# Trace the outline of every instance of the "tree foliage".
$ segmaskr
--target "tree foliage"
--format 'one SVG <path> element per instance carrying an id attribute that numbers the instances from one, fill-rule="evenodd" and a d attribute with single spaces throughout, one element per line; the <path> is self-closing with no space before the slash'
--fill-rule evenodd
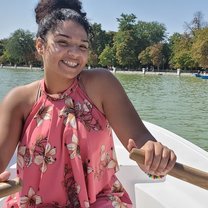
<path id="1" fill-rule="evenodd" d="M 111 67 L 116 65 L 115 47 L 114 49 L 114 47 L 110 47 L 108 44 L 100 55 L 99 58 L 100 61 L 99 62 L 100 65 L 105 66 Z"/>
<path id="2" fill-rule="evenodd" d="M 148 47 L 139 54 L 138 58 L 140 61 L 142 65 L 151 66 L 156 66 L 159 71 L 160 66 L 164 66 L 165 60 L 165 55 L 166 51 L 165 49 L 166 45 L 162 43 L 158 43 L 153 45 L 152 45 Z"/>
<path id="3" fill-rule="evenodd" d="M 128 31 L 118 31 L 116 35 L 115 36 L 114 42 L 114 46 L 116 50 L 116 60 L 117 60 L 119 65 L 123 67 L 127 67 L 126 66 L 130 67 L 134 67 L 138 64 L 137 53 L 137 46 L 135 43 L 135 35 L 134 30 L 130 30 Z"/>
<path id="4" fill-rule="evenodd" d="M 192 37 L 189 35 L 185 34 L 181 35 L 177 34 L 174 34 L 171 41 L 172 43 L 171 49 L 172 49 L 171 59 L 170 60 L 170 64 L 175 68 L 187 69 L 191 69 L 197 67 L 197 63 L 194 60 L 191 52 L 192 46 Z"/>
<path id="5" fill-rule="evenodd" d="M 141 64 L 147 66 L 151 65 L 152 64 L 150 52 L 150 47 L 148 47 L 140 53 L 138 57 L 138 59 L 139 59 Z"/>
<path id="6" fill-rule="evenodd" d="M 130 15 L 122 13 L 119 19 L 118 17 L 117 20 L 119 24 L 118 28 L 120 32 L 121 31 L 128 31 L 134 29 L 134 28 L 136 21 L 136 16 L 133 14 L 128 14 Z"/>
<path id="7" fill-rule="evenodd" d="M 7 57 L 5 53 L 5 49 L 8 39 L 3 39 L 1 40 L 0 41 L 0 64 L 3 64 L 7 62 L 7 58 L 5 57 Z"/>
<path id="8" fill-rule="evenodd" d="M 25 31 L 21 29 L 17 30 L 16 30 L 8 40 L 8 41 L 5 47 L 5 54 L 7 54 L 7 57 L 10 62 L 17 63 L 26 64 L 28 65 L 34 58 L 35 49 L 34 44 L 34 35 L 28 31 Z"/>
<path id="9" fill-rule="evenodd" d="M 95 66 L 93 65 L 98 64 L 99 61 L 98 58 L 108 43 L 108 42 L 112 42 L 111 37 L 108 33 L 107 35 L 106 33 L 102 28 L 101 24 L 94 23 L 92 26 L 92 31 L 90 35 L 90 42 L 91 40 L 90 50 L 89 63 L 92 63 L 89 65 Z"/>
<path id="10" fill-rule="evenodd" d="M 123 14 L 117 19 L 118 23 L 118 31 L 116 32 L 103 30 L 102 25 L 96 23 L 92 24 L 92 32 L 90 36 L 91 43 L 90 48 L 88 65 L 93 67 L 102 66 L 112 66 L 124 68 L 138 69 L 144 66 L 153 66 L 158 68 L 163 67 L 176 69 L 178 68 L 185 69 L 204 68 L 208 68 L 208 40 L 207 36 L 208 30 L 208 23 L 204 21 L 202 12 L 196 12 L 190 23 L 186 23 L 186 29 L 183 34 L 175 33 L 167 39 L 166 28 L 164 24 L 155 21 L 149 22 L 138 20 L 134 14 Z M 32 33 L 19 29 L 12 34 L 9 39 L 0 40 L 0 64 L 8 63 L 25 65 L 33 64 L 40 65 L 40 60 L 35 51 L 34 44 L 34 37 Z"/>
<path id="11" fill-rule="evenodd" d="M 136 35 L 137 39 L 139 42 L 141 46 L 140 46 L 142 51 L 143 50 L 147 47 L 154 44 L 164 41 L 164 40 L 166 37 L 166 29 L 165 25 L 157 22 L 150 22 L 138 21 L 138 22 L 136 25 Z"/>
<path id="12" fill-rule="evenodd" d="M 208 28 L 203 28 L 205 29 L 198 30 L 196 33 L 195 37 L 193 38 L 192 53 L 193 59 L 197 62 L 200 67 L 204 68 L 208 68 L 208 35 L 207 37 L 208 32 Z"/>

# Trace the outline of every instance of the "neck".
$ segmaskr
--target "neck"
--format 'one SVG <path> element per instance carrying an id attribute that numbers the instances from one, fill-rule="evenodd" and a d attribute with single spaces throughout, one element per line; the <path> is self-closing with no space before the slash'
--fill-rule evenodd
<path id="1" fill-rule="evenodd" d="M 51 79 L 46 76 L 44 76 L 46 91 L 47 89 L 47 93 L 52 94 L 58 94 L 63 92 L 72 85 L 72 84 L 76 78 L 70 79 L 58 79 L 58 77 L 54 78 L 56 79 Z"/>

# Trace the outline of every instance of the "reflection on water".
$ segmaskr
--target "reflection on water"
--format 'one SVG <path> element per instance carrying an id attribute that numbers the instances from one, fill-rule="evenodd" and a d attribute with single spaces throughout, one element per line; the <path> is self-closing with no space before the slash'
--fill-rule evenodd
<path id="1" fill-rule="evenodd" d="M 207 131 L 208 123 L 208 80 L 204 80 L 193 77 L 160 75 L 149 75 L 117 74 L 118 79 L 120 80 L 136 109 L 139 113 L 142 119 L 151 122 L 169 130 L 191 141 L 208 151 L 208 129 Z M 43 75 L 43 71 L 16 70 L 0 69 L 0 100 L 2 100 L 3 96 L 14 86 L 25 84 L 41 78 Z"/>

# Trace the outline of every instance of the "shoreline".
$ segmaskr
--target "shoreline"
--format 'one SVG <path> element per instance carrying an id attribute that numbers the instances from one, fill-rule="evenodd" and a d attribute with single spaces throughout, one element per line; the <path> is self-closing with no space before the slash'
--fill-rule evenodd
<path id="1" fill-rule="evenodd" d="M 193 76 L 193 73 L 189 72 L 182 72 L 179 74 L 176 72 L 166 72 L 162 71 L 154 72 L 150 71 L 143 73 L 145 72 L 139 71 L 115 71 L 117 72 L 113 72 L 111 73 L 120 74 L 133 74 L 148 75 L 164 75 L 179 76 Z"/>
<path id="2" fill-rule="evenodd" d="M 38 70 L 40 71 L 44 70 L 40 67 L 33 67 L 19 66 L 2 66 L 1 65 L 0 70 L 3 69 L 18 69 L 22 70 L 20 69 L 31 70 Z"/>
<path id="3" fill-rule="evenodd" d="M 171 72 L 169 71 L 165 72 L 167 71 L 144 71 L 146 72 L 142 71 L 134 71 L 126 70 L 128 71 L 116 70 L 117 71 L 108 70 L 115 74 L 131 74 L 148 75 L 163 75 L 180 76 L 193 76 L 193 73 L 191 72 L 181 72 L 183 71 L 177 72 L 177 70 Z M 39 67 L 33 67 L 17 66 L 2 66 L 1 65 L 0 70 L 3 69 L 17 69 L 22 70 L 20 69 L 26 70 L 43 71 L 43 68 Z"/>

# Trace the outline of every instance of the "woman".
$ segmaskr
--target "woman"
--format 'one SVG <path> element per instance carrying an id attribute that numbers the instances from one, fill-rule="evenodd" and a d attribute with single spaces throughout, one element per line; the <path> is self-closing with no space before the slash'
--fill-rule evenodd
<path id="1" fill-rule="evenodd" d="M 21 192 L 8 198 L 5 207 L 103 207 L 132 207 L 131 200 L 114 174 L 118 170 L 114 149 L 111 128 L 113 128 L 121 142 L 128 151 L 135 147 L 144 149 L 145 155 L 145 163 L 141 168 L 147 173 L 161 176 L 167 174 L 175 164 L 176 158 L 174 152 L 156 141 L 156 140 L 145 127 L 118 80 L 109 72 L 105 70 L 84 70 L 88 60 L 88 54 L 90 26 L 82 9 L 81 3 L 77 0 L 41 0 L 35 9 L 38 26 L 36 45 L 37 52 L 42 56 L 44 68 L 44 78 L 24 86 L 16 87 L 4 99 L 1 106 L 0 129 L 0 169 L 2 182 L 9 176 L 4 171 L 18 144 L 17 165 L 17 174 L 24 183 Z"/>

